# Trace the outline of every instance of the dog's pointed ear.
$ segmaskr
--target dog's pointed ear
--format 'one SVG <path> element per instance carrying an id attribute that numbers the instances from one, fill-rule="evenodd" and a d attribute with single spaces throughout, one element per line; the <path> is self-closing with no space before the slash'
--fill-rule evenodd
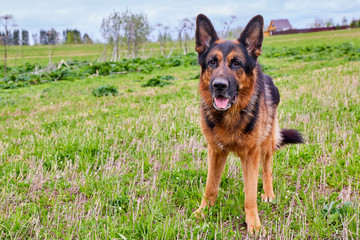
<path id="1" fill-rule="evenodd" d="M 196 51 L 200 54 L 206 52 L 210 45 L 212 43 L 218 39 L 216 32 L 211 22 L 205 15 L 201 14 L 200 13 L 197 17 L 196 22 L 196 30 L 195 34 L 196 40 Z"/>
<path id="2" fill-rule="evenodd" d="M 249 22 L 241 34 L 238 40 L 241 43 L 246 46 L 246 48 L 250 56 L 257 58 L 260 54 L 261 56 L 263 37 L 263 29 L 264 21 L 262 16 L 261 15 L 257 15 L 249 21 Z"/>

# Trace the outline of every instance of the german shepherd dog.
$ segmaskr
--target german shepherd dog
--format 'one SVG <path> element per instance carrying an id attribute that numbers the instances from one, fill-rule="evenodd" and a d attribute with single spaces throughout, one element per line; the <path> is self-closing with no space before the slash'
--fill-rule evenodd
<path id="1" fill-rule="evenodd" d="M 211 22 L 205 15 L 199 14 L 196 20 L 196 50 L 198 54 L 198 62 L 201 66 L 199 90 L 201 98 L 201 126 L 208 143 L 208 172 L 205 192 L 200 206 L 194 213 L 198 216 L 202 216 L 202 211 L 208 204 L 213 205 L 218 193 L 218 189 L 223 169 L 230 151 L 240 157 L 242 166 L 245 191 L 245 210 L 248 233 L 259 230 L 261 225 L 257 207 L 257 188 L 260 160 L 263 167 L 263 188 L 262 201 L 271 201 L 275 198 L 272 181 L 272 172 L 271 165 L 274 152 L 282 146 L 286 144 L 303 142 L 302 136 L 297 130 L 289 129 L 278 129 L 277 106 L 280 100 L 279 92 L 271 77 L 262 72 L 257 60 L 258 56 L 261 55 L 263 38 L 263 17 L 259 15 L 251 19 L 237 40 L 225 40 L 219 39 Z"/>

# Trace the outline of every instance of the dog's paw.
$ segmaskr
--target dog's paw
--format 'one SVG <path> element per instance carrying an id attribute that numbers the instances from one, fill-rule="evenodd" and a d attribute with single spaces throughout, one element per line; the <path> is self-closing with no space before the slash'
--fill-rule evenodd
<path id="1" fill-rule="evenodd" d="M 255 217 L 247 217 L 246 220 L 247 228 L 247 232 L 250 234 L 258 234 L 260 232 L 261 228 L 261 224 L 258 217 L 257 218 Z"/>
<path id="2" fill-rule="evenodd" d="M 274 200 L 275 198 L 275 197 L 274 193 L 269 193 L 271 194 L 266 193 L 261 195 L 262 199 L 262 201 L 266 202 L 270 202 Z"/>
<path id="3" fill-rule="evenodd" d="M 261 223 L 259 217 L 258 212 L 256 208 L 252 208 L 246 209 L 245 207 L 245 212 L 246 216 L 245 219 L 247 226 L 247 230 L 249 234 L 253 234 L 255 231 L 256 235 L 259 231 L 261 227 Z"/>
<path id="4" fill-rule="evenodd" d="M 205 217 L 205 216 L 202 211 L 203 209 L 202 208 L 198 208 L 197 210 L 193 212 L 193 215 L 198 219 L 204 219 Z"/>
<path id="5" fill-rule="evenodd" d="M 247 238 L 245 239 L 260 239 L 265 238 L 266 234 L 266 229 L 261 225 L 259 226 L 251 226 L 247 227 Z"/>
<path id="6" fill-rule="evenodd" d="M 253 234 L 257 235 L 261 233 L 261 225 L 257 226 L 253 225 L 249 225 L 248 224 L 247 229 L 248 234 L 253 235 L 255 235 Z"/>

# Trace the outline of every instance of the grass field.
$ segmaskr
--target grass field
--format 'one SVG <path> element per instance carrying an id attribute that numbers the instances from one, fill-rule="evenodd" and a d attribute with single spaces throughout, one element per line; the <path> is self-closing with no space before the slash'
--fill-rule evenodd
<path id="1" fill-rule="evenodd" d="M 193 78 L 199 73 L 199 67 L 190 65 L 159 69 L 148 73 L 134 72 L 120 75 L 94 76 L 74 81 L 58 81 L 14 89 L 0 90 L 0 239 L 243 239 L 247 237 L 245 221 L 242 173 L 239 159 L 233 155 L 229 157 L 222 179 L 218 198 L 214 207 L 207 209 L 205 220 L 197 220 L 191 214 L 199 205 L 205 186 L 207 167 L 207 147 L 199 125 L 199 109 L 198 80 Z M 359 239 L 360 206 L 359 202 L 360 164 L 360 30 L 340 31 L 265 37 L 263 55 L 259 59 L 265 72 L 272 75 L 281 95 L 279 110 L 280 127 L 300 129 L 305 138 L 306 144 L 286 147 L 277 152 L 273 165 L 274 189 L 276 200 L 271 203 L 261 203 L 262 180 L 260 176 L 258 191 L 258 205 L 263 227 L 262 234 L 264 239 Z M 73 58 L 96 60 L 102 50 L 102 45 L 83 45 L 79 46 L 58 46 L 59 60 Z M 140 85 L 156 75 L 170 75 L 176 78 L 170 86 L 145 88 Z M 109 84 L 117 87 L 119 95 L 98 98 L 92 95 L 93 88 Z M 22 56 L 40 56 L 35 47 L 26 47 Z M 75 56 L 73 47 L 90 54 Z M 41 57 L 30 60 L 45 64 Z M 21 64 L 26 59 L 12 64 Z"/>
<path id="2" fill-rule="evenodd" d="M 8 65 L 13 66 L 29 63 L 35 63 L 41 65 L 49 64 L 49 60 L 53 63 L 63 60 L 67 61 L 72 60 L 77 60 L 81 61 L 85 60 L 90 61 L 96 61 L 101 57 L 104 50 L 104 44 L 65 44 L 61 45 L 49 45 L 21 46 L 8 46 Z M 161 52 L 159 43 L 146 42 L 139 50 L 139 57 L 161 56 Z M 174 46 L 175 42 L 170 42 L 166 44 L 165 54 L 169 54 L 170 50 L 174 47 L 173 54 L 178 54 L 183 52 L 183 49 L 179 47 L 179 42 Z M 113 46 L 107 44 L 106 49 L 106 59 L 110 62 Z M 128 57 L 128 52 L 125 45 L 121 45 L 120 56 L 123 57 Z M 3 64 L 4 58 L 4 47 L 0 45 L 0 63 Z M 188 42 L 187 45 L 188 50 L 193 51 L 195 42 Z"/>

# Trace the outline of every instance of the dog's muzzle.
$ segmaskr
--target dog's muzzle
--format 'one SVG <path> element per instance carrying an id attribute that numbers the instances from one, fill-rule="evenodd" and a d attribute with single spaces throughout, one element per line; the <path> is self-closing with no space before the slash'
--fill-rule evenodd
<path id="1" fill-rule="evenodd" d="M 235 96 L 230 96 L 229 91 L 229 82 L 225 79 L 221 78 L 217 78 L 213 81 L 212 85 L 213 93 L 213 105 L 215 109 L 220 111 L 224 111 L 230 108 L 232 104 L 236 103 L 237 98 L 237 94 L 233 95 Z"/>

